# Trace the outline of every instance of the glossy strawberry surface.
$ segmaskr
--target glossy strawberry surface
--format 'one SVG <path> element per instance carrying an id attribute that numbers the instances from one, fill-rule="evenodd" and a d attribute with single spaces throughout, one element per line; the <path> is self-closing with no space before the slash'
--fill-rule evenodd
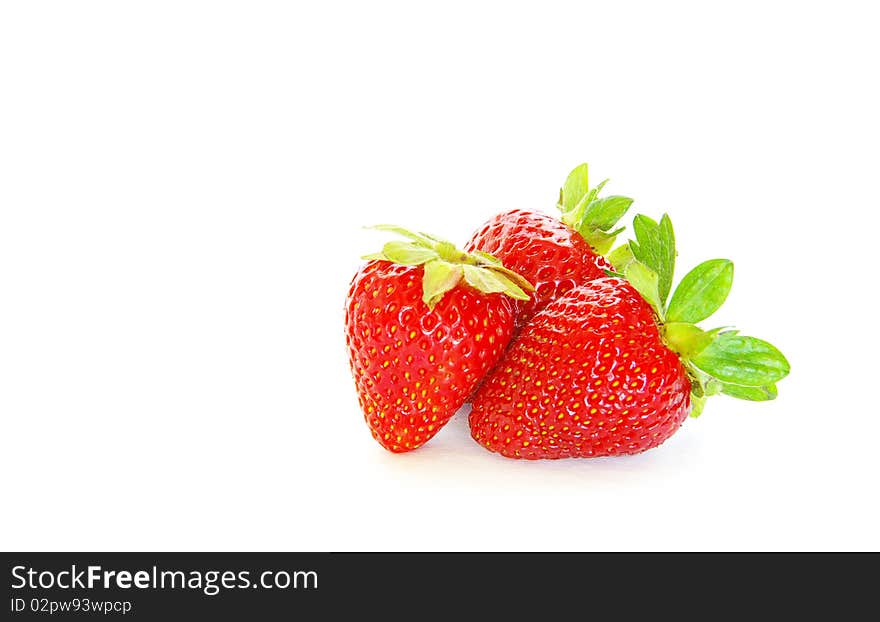
<path id="1" fill-rule="evenodd" d="M 639 453 L 665 442 L 681 425 L 690 411 L 690 382 L 679 357 L 662 343 L 652 309 L 631 285 L 622 279 L 605 277 L 573 289 L 544 308 L 524 326 L 499 363 L 477 392 L 470 417 L 471 435 L 480 444 L 507 457 L 527 459 L 608 456 Z"/>
<path id="2" fill-rule="evenodd" d="M 513 332 L 514 314 L 512 300 L 500 294 L 484 294 L 462 284 L 447 292 L 430 312 L 422 298 L 423 267 L 398 265 L 375 259 L 362 267 L 351 281 L 345 308 L 345 328 L 350 364 L 363 414 L 373 436 L 382 446 L 393 452 L 404 452 L 417 448 L 432 438 L 462 405 L 480 381 L 500 358 Z"/>
<path id="3" fill-rule="evenodd" d="M 605 276 L 605 269 L 611 269 L 611 265 L 602 257 L 596 254 L 580 234 L 563 223 L 557 218 L 538 212 L 516 209 L 496 216 L 483 225 L 472 237 L 465 247 L 467 251 L 480 250 L 496 257 L 507 267 L 525 277 L 535 288 L 530 300 L 518 302 L 517 324 L 522 325 L 549 303 L 575 287 Z"/>

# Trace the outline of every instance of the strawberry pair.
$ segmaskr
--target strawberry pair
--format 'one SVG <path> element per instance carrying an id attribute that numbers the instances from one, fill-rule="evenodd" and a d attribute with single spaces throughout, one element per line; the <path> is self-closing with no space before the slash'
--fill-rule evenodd
<path id="1" fill-rule="evenodd" d="M 704 330 L 696 326 L 721 307 L 732 285 L 733 264 L 718 258 L 699 264 L 684 277 L 670 296 L 676 252 L 672 223 L 666 214 L 658 222 L 641 214 L 633 220 L 634 239 L 611 250 L 621 229 L 615 226 L 633 201 L 621 196 L 598 197 L 605 181 L 590 189 L 586 164 L 571 171 L 560 193 L 561 221 L 538 212 L 515 210 L 497 215 L 476 232 L 463 251 L 443 239 L 390 226 L 376 228 L 400 234 L 405 240 L 388 242 L 353 278 L 347 298 L 345 320 L 350 363 L 364 417 L 375 439 L 392 453 L 413 450 L 431 439 L 468 399 L 473 403 L 469 421 L 474 440 L 506 457 L 527 459 L 632 455 L 660 445 L 678 429 L 689 414 L 698 417 L 708 396 L 720 393 L 746 400 L 761 401 L 776 398 L 776 383 L 790 371 L 785 357 L 772 344 L 725 329 Z"/>

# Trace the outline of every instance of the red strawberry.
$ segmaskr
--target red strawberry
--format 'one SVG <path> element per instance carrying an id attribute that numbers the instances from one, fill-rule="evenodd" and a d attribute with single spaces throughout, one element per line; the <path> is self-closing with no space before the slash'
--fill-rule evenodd
<path id="1" fill-rule="evenodd" d="M 690 381 L 678 357 L 661 342 L 651 308 L 626 281 L 606 277 L 576 288 L 550 304 L 525 327 L 493 375 L 483 385 L 475 400 L 470 418 L 471 432 L 477 442 L 508 457 L 537 458 L 585 457 L 637 453 L 663 442 L 679 427 L 689 412 Z"/>
<path id="2" fill-rule="evenodd" d="M 632 199 L 619 196 L 596 198 L 605 182 L 590 190 L 588 183 L 588 167 L 584 163 L 570 173 L 561 191 L 558 206 L 563 212 L 561 220 L 539 212 L 517 209 L 497 215 L 476 232 L 464 248 L 469 251 L 481 250 L 496 256 L 507 267 L 522 275 L 535 286 L 535 294 L 528 300 L 518 304 L 517 324 L 522 325 L 543 307 L 576 286 L 604 276 L 612 265 L 600 255 L 609 250 L 616 234 L 621 230 L 610 231 L 632 203 Z"/>
<path id="3" fill-rule="evenodd" d="M 635 227 L 638 240 L 613 253 L 616 268 L 630 280 L 607 276 L 578 287 L 544 307 L 524 328 L 476 394 L 470 419 L 472 437 L 482 445 L 507 457 L 526 459 L 631 455 L 660 445 L 678 429 L 688 415 L 698 416 L 707 396 L 720 393 L 755 401 L 773 399 L 776 395 L 775 383 L 790 371 L 784 356 L 769 343 L 731 331 L 703 331 L 694 324 L 707 318 L 724 302 L 732 282 L 732 264 L 726 260 L 711 260 L 701 264 L 682 279 L 667 308 L 659 285 L 671 277 L 674 248 L 671 224 L 666 216 L 658 223 L 639 215 Z M 637 254 L 649 258 L 650 266 L 636 259 Z"/>
<path id="4" fill-rule="evenodd" d="M 449 243 L 394 227 L 378 227 L 408 236 L 411 242 L 388 242 L 380 254 L 372 255 L 352 280 L 346 303 L 345 324 L 350 363 L 364 417 L 376 441 L 392 452 L 407 452 L 427 442 L 454 414 L 501 355 L 512 335 L 514 316 L 511 298 L 527 299 L 523 289 L 531 286 L 487 255 L 464 254 Z"/>

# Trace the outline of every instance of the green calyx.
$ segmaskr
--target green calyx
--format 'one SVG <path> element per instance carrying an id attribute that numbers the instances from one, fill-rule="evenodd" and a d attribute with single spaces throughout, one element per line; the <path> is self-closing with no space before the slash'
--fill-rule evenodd
<path id="1" fill-rule="evenodd" d="M 502 265 L 501 261 L 489 254 L 478 251 L 467 253 L 456 248 L 452 243 L 424 233 L 417 233 L 392 225 L 378 225 L 367 228 L 396 233 L 408 239 L 391 241 L 385 244 L 382 251 L 361 257 L 366 260 L 383 260 L 402 265 L 413 266 L 423 265 L 424 270 L 422 299 L 431 311 L 444 295 L 462 282 L 482 293 L 501 293 L 517 300 L 529 300 L 528 291 L 534 291 L 534 287 L 523 277 Z"/>
<path id="2" fill-rule="evenodd" d="M 604 180 L 593 188 L 589 188 L 588 165 L 584 163 L 572 170 L 561 189 L 557 206 L 562 212 L 561 221 L 579 233 L 600 256 L 606 254 L 613 246 L 616 236 L 624 229 L 614 227 L 633 203 L 633 199 L 622 196 L 599 197 L 598 195 L 608 180 Z"/>
<path id="3" fill-rule="evenodd" d="M 712 259 L 699 264 L 682 278 L 669 299 L 676 256 L 674 234 L 669 216 L 664 215 L 659 222 L 643 215 L 636 215 L 633 224 L 634 238 L 606 255 L 615 270 L 612 275 L 625 277 L 652 307 L 657 317 L 661 336 L 667 346 L 679 355 L 691 380 L 692 417 L 701 415 L 707 397 L 720 394 L 751 401 L 768 401 L 777 397 L 776 383 L 790 373 L 790 366 L 784 355 L 773 345 L 758 338 L 740 335 L 738 331 L 727 328 L 704 330 L 696 325 L 717 311 L 727 298 L 733 282 L 733 263 L 725 259 Z"/>

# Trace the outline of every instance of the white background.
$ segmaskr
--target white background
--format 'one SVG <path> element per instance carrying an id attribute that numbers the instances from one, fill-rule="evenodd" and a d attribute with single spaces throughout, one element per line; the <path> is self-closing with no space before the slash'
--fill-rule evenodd
<path id="1" fill-rule="evenodd" d="M 362 550 L 879 549 L 876 282 L 878 145 L 877 38 L 869 3 L 764 2 L 719 7 L 705 2 L 386 3 L 151 2 L 3 3 L 0 17 L 0 549 Z M 373 442 L 359 412 L 345 354 L 342 307 L 359 255 L 376 250 L 387 238 L 359 227 L 389 221 L 463 241 L 490 215 L 514 207 L 551 210 L 566 172 L 587 160 L 596 179 L 612 177 L 608 191 L 636 197 L 635 211 L 673 216 L 680 247 L 679 274 L 708 257 L 730 257 L 737 265 L 733 294 L 715 320 L 777 343 L 793 364 L 775 403 L 751 404 L 718 397 L 661 448 L 630 458 L 533 463 L 504 460 L 471 442 L 463 412 L 421 451 L 390 455 Z"/>

